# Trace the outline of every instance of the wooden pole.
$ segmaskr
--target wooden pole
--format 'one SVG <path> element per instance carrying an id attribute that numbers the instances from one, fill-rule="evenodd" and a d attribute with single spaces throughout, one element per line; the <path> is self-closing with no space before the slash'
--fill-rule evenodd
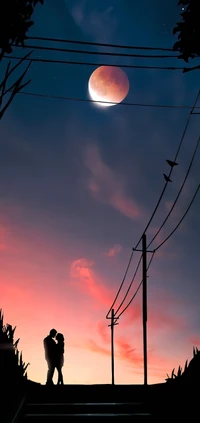
<path id="1" fill-rule="evenodd" d="M 147 250 L 146 243 L 146 234 L 143 234 L 142 241 L 143 261 L 143 307 L 142 305 L 143 311 L 143 346 L 144 366 L 144 385 L 147 385 L 147 253 L 146 248 Z"/>
<path id="2" fill-rule="evenodd" d="M 112 309 L 111 320 L 111 364 L 112 380 L 112 385 L 114 385 L 114 309 Z"/>

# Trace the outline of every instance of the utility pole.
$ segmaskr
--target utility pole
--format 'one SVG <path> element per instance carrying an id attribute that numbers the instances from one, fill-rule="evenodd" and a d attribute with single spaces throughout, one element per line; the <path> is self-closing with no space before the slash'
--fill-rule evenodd
<path id="1" fill-rule="evenodd" d="M 143 312 L 142 310 L 143 316 L 143 347 L 144 367 L 144 384 L 146 387 L 147 383 L 147 253 L 146 238 L 146 234 L 143 234 L 142 238 L 142 242 L 143 262 L 143 306 L 142 304 Z"/>
<path id="2" fill-rule="evenodd" d="M 114 309 L 112 309 L 111 320 L 111 362 L 112 378 L 112 385 L 114 385 Z"/>
<path id="3" fill-rule="evenodd" d="M 115 384 L 114 379 L 114 326 L 118 324 L 116 321 L 118 318 L 114 316 L 114 309 L 112 309 L 111 314 L 111 324 L 109 325 L 111 328 L 111 369 L 112 381 L 112 385 L 114 385 Z"/>

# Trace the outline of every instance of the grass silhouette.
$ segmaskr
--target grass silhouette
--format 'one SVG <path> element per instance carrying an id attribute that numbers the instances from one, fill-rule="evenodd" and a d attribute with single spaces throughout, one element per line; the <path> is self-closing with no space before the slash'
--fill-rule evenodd
<path id="1" fill-rule="evenodd" d="M 171 375 L 170 377 L 167 373 L 167 377 L 166 382 L 169 383 L 176 381 L 180 382 L 189 383 L 195 383 L 199 381 L 200 375 L 200 352 L 197 347 L 193 347 L 193 356 L 188 365 L 188 360 L 186 360 L 185 364 L 184 369 L 179 365 L 177 372 L 176 374 L 175 371 L 175 367 L 172 371 Z"/>
<path id="2" fill-rule="evenodd" d="M 20 338 L 15 341 L 14 338 L 14 334 L 16 329 L 16 325 L 14 328 L 9 324 L 4 324 L 4 316 L 1 308 L 0 313 L 0 374 L 1 380 L 7 383 L 12 384 L 17 384 L 21 382 L 25 379 L 27 379 L 27 368 L 30 363 L 26 364 L 23 362 L 22 353 L 18 349 L 18 345 Z"/>
<path id="3" fill-rule="evenodd" d="M 9 324 L 4 324 L 4 316 L 1 308 L 0 311 L 0 368 L 1 392 L 0 422 L 5 423 L 10 423 L 13 419 L 21 401 L 23 396 L 26 389 L 27 377 L 27 368 L 29 364 L 24 364 L 22 356 L 22 352 L 19 352 L 18 348 L 18 344 L 20 339 L 14 340 L 14 335 L 16 328 Z"/>

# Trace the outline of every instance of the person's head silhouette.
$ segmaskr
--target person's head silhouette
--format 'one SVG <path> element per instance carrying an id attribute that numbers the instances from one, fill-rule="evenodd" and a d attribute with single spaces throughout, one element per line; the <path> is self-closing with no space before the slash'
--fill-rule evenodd
<path id="1" fill-rule="evenodd" d="M 57 343 L 61 343 L 64 342 L 64 338 L 63 334 L 59 333 L 57 333 L 56 338 L 56 340 L 59 342 Z"/>
<path id="2" fill-rule="evenodd" d="M 53 338 L 56 336 L 57 332 L 55 329 L 51 329 L 49 335 Z"/>

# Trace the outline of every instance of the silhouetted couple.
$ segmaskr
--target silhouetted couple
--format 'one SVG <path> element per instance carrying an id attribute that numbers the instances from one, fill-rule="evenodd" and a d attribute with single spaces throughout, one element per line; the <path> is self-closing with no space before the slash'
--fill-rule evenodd
<path id="1" fill-rule="evenodd" d="M 64 362 L 64 337 L 61 333 L 57 333 L 56 329 L 51 329 L 49 334 L 44 340 L 45 358 L 47 362 L 48 366 L 47 379 L 46 384 L 48 385 L 52 385 L 53 383 L 53 377 L 55 369 L 57 369 L 58 373 L 58 380 L 57 384 L 63 384 L 63 380 L 62 369 Z"/>

